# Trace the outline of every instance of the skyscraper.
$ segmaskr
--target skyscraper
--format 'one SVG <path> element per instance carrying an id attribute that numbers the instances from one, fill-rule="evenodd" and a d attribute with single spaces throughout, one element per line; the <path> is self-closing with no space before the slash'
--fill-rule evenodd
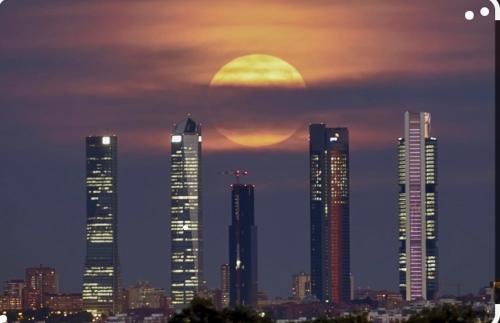
<path id="1" fill-rule="evenodd" d="M 350 270 L 349 181 L 349 145 L 348 130 L 344 128 L 328 128 L 323 124 L 311 124 L 310 129 L 310 222 L 311 254 L 311 289 L 312 295 L 325 302 L 343 303 L 350 300 Z"/>
<path id="2" fill-rule="evenodd" d="M 201 188 L 201 169 L 202 145 L 201 126 L 188 117 L 174 127 L 171 137 L 171 288 L 172 304 L 178 308 L 186 305 L 199 293 L 203 283 L 203 236 L 202 232 L 203 226 Z"/>
<path id="3" fill-rule="evenodd" d="M 233 306 L 239 305 L 255 307 L 257 302 L 257 228 L 254 222 L 254 186 L 250 185 L 237 183 L 231 186 L 231 196 L 232 222 L 229 228 L 229 240 L 230 292 L 230 305 Z"/>
<path id="4" fill-rule="evenodd" d="M 399 238 L 400 243 L 399 258 L 399 274 L 400 290 L 405 300 L 432 299 L 436 296 L 438 288 L 438 251 L 437 190 L 437 139 L 431 136 L 431 114 L 424 112 L 405 112 L 405 137 L 399 139 Z"/>
<path id="5" fill-rule="evenodd" d="M 117 211 L 117 136 L 91 136 L 86 138 L 86 190 L 87 196 L 86 255 L 82 289 L 83 309 L 95 315 L 114 313 L 120 310 L 120 269 L 118 253 Z"/>

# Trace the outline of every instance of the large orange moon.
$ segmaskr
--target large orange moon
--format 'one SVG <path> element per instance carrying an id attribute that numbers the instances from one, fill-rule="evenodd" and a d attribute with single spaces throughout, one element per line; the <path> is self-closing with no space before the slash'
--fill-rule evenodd
<path id="1" fill-rule="evenodd" d="M 265 88 L 303 89 L 307 86 L 302 76 L 294 66 L 282 59 L 274 56 L 261 54 L 253 54 L 239 57 L 233 60 L 221 67 L 211 80 L 210 87 Z M 222 127 L 217 127 L 217 131 L 232 142 L 240 145 L 254 148 L 275 145 L 289 139 L 295 132 L 297 128 L 290 128 L 284 125 L 271 127 L 255 128 L 250 126 L 237 129 L 230 129 Z"/>

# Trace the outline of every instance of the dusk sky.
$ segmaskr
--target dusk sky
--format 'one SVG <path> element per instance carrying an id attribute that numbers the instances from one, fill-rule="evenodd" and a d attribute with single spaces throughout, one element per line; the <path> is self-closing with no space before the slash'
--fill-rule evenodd
<path id="1" fill-rule="evenodd" d="M 230 177 L 219 173 L 240 167 L 251 173 L 244 181 L 256 184 L 256 222 L 259 232 L 259 289 L 273 296 L 289 296 L 292 274 L 309 270 L 309 197 L 308 124 L 320 122 L 349 128 L 351 139 L 351 265 L 356 287 L 398 290 L 397 138 L 403 136 L 403 114 L 407 109 L 432 113 L 432 132 L 439 140 L 439 187 L 440 281 L 442 293 L 456 293 L 458 283 L 462 292 L 475 292 L 493 279 L 494 97 L 494 34 L 492 17 L 465 21 L 464 12 L 490 4 L 485 0 L 393 0 L 341 1 L 257 0 L 251 1 L 133 0 L 5 0 L 0 6 L 0 281 L 24 277 L 24 268 L 41 264 L 58 268 L 62 291 L 80 293 L 85 253 L 85 135 L 115 133 L 119 139 L 119 250 L 125 287 L 139 280 L 149 280 L 156 286 L 168 289 L 170 276 L 169 202 L 170 133 L 173 125 L 190 113 L 193 119 L 203 124 L 203 186 L 206 278 L 210 287 L 219 286 L 219 265 L 228 261 L 227 231 L 230 220 Z M 233 59 L 250 54 L 274 55 L 294 66 L 303 78 L 306 88 L 215 88 L 208 86 L 219 69 Z M 273 145 L 251 148 L 237 143 L 243 138 L 264 144 L 284 134 L 288 139 Z"/>

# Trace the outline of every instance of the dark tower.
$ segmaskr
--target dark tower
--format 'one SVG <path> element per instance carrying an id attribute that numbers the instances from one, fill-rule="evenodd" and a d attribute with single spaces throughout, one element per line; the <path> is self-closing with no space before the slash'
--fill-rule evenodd
<path id="1" fill-rule="evenodd" d="M 86 138 L 86 182 L 87 208 L 86 241 L 87 249 L 84 272 L 82 297 L 84 310 L 96 315 L 115 313 L 120 310 L 120 269 L 118 253 L 117 210 L 117 136 L 92 136 Z"/>
<path id="2" fill-rule="evenodd" d="M 256 307 L 257 285 L 257 228 L 254 222 L 254 185 L 238 184 L 232 185 L 231 194 L 232 218 L 232 223 L 229 228 L 229 246 L 230 286 L 230 306 L 242 305 L 252 307 Z"/>
<path id="3" fill-rule="evenodd" d="M 328 128 L 323 124 L 312 124 L 310 128 L 310 215 L 311 261 L 311 284 L 312 294 L 322 301 L 338 303 L 350 301 L 350 260 L 349 197 L 349 147 L 348 130 L 344 128 Z"/>

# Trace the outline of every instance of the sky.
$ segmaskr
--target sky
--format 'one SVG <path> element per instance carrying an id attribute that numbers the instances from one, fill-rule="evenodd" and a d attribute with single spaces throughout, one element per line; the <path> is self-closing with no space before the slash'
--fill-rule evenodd
<path id="1" fill-rule="evenodd" d="M 292 274 L 309 270 L 308 124 L 318 122 L 349 127 L 351 142 L 351 265 L 356 287 L 398 290 L 397 138 L 403 136 L 403 114 L 407 109 L 432 113 L 432 132 L 439 140 L 439 212 L 440 280 L 442 293 L 475 292 L 493 279 L 493 176 L 494 48 L 493 17 L 478 17 L 467 23 L 463 14 L 489 4 L 487 0 L 372 0 L 368 1 L 322 0 L 262 0 L 248 1 L 140 0 L 71 1 L 55 0 L 7 0 L 0 5 L 0 281 L 24 277 L 24 268 L 41 264 L 57 268 L 62 291 L 77 292 L 81 289 L 85 247 L 84 137 L 88 135 L 113 133 L 119 136 L 119 247 L 124 285 L 129 286 L 139 280 L 147 280 L 159 287 L 169 289 L 169 178 L 170 130 L 189 113 L 203 125 L 203 184 L 205 224 L 205 270 L 209 287 L 219 286 L 219 266 L 227 261 L 227 232 L 230 219 L 230 178 L 219 173 L 238 168 L 251 172 L 246 181 L 256 185 L 256 221 L 259 232 L 259 289 L 273 296 L 289 296 Z M 306 89 L 274 88 L 247 88 L 215 89 L 208 86 L 219 69 L 233 59 L 250 54 L 274 55 L 294 66 L 307 84 Z M 246 147 L 228 139 L 227 134 L 251 133 L 265 141 L 265 134 L 288 133 L 292 136 L 278 144 L 262 147 Z"/>

